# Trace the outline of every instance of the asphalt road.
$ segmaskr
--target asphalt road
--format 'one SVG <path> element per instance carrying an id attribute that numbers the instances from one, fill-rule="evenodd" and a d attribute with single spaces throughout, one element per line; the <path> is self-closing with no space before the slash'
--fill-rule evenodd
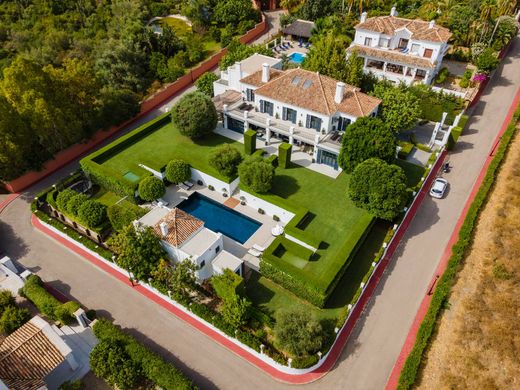
<path id="1" fill-rule="evenodd" d="M 461 138 L 455 151 L 448 156 L 453 170 L 444 176 L 451 182 L 447 198 L 441 200 L 425 199 L 391 263 L 357 325 L 337 365 L 326 377 L 304 388 L 321 389 L 383 389 L 411 325 L 460 213 L 520 83 L 520 44 L 517 36 L 508 56 L 500 67 L 474 111 L 467 130 Z M 129 330 L 146 343 L 176 364 L 202 388 L 241 389 L 245 388 L 266 389 L 288 388 L 289 386 L 276 382 L 267 375 L 182 322 L 166 311 L 35 230 L 30 223 L 30 212 L 28 204 L 37 190 L 72 170 L 76 164 L 71 164 L 25 193 L 6 208 L 0 216 L 0 246 L 9 255 L 72 298 L 108 317 Z M 0 203 L 6 196 L 0 195 Z"/>

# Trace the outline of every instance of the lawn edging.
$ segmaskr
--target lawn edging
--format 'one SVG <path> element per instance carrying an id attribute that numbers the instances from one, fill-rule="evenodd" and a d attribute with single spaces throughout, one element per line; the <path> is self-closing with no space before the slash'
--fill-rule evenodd
<path id="1" fill-rule="evenodd" d="M 515 132 L 516 123 L 520 118 L 520 88 L 516 95 L 505 122 L 505 126 L 498 134 L 486 161 L 467 201 L 458 223 L 452 235 L 452 239 L 457 238 L 456 242 L 450 241 L 446 250 L 447 262 L 441 261 L 439 274 L 442 274 L 430 299 L 425 298 L 427 310 L 424 314 L 419 312 L 415 321 L 422 321 L 419 328 L 411 330 L 408 338 L 412 337 L 413 346 L 408 355 L 406 342 L 401 355 L 407 355 L 405 363 L 400 355 L 386 388 L 408 389 L 415 383 L 423 357 L 425 351 L 431 341 L 431 336 L 439 318 L 444 304 L 450 293 L 458 272 L 458 268 L 472 242 L 474 230 L 477 220 L 495 181 L 495 174 L 501 166 L 511 140 Z M 399 373 L 399 379 L 395 378 Z"/>

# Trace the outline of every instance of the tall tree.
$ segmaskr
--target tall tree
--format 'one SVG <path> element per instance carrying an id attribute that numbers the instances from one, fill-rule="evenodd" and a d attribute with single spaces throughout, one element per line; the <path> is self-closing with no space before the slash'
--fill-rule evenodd
<path id="1" fill-rule="evenodd" d="M 304 60 L 302 67 L 308 70 L 318 72 L 321 74 L 343 81 L 347 80 L 349 74 L 345 57 L 346 42 L 329 32 L 325 35 L 320 36 L 312 46 Z"/>
<path id="2" fill-rule="evenodd" d="M 419 100 L 415 95 L 404 86 L 395 87 L 391 84 L 381 83 L 376 85 L 373 94 L 377 97 L 382 100 L 381 106 L 379 110 L 379 115 L 392 131 L 396 133 L 408 130 L 414 126 L 422 113 Z"/>
<path id="3" fill-rule="evenodd" d="M 362 85 L 363 78 L 364 72 L 363 70 L 364 66 L 364 62 L 363 58 L 359 57 L 356 51 L 353 51 L 349 56 L 347 60 L 347 73 L 345 81 L 347 84 L 359 87 Z"/>

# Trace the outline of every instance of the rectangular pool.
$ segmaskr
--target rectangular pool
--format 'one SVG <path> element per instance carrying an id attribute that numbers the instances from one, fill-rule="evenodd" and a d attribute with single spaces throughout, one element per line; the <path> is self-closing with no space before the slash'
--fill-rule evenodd
<path id="1" fill-rule="evenodd" d="M 303 61 L 305 57 L 305 54 L 297 52 L 294 52 L 289 55 L 289 60 L 294 63 L 299 64 L 301 64 Z"/>
<path id="2" fill-rule="evenodd" d="M 182 202 L 176 207 L 205 222 L 205 227 L 215 232 L 219 232 L 236 241 L 242 244 L 246 242 L 258 229 L 262 224 L 234 210 L 198 193 L 194 193 L 187 199 Z"/>

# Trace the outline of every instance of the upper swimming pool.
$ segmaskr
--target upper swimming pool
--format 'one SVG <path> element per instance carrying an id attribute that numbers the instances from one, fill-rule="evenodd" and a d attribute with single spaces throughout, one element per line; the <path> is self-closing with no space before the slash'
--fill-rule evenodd
<path id="1" fill-rule="evenodd" d="M 194 193 L 187 199 L 182 202 L 176 207 L 205 222 L 205 227 L 215 232 L 219 232 L 236 241 L 242 244 L 246 242 L 258 229 L 262 224 L 244 215 L 205 196 L 198 193 Z"/>
<path id="2" fill-rule="evenodd" d="M 297 52 L 294 52 L 289 55 L 289 60 L 294 63 L 299 64 L 301 64 L 303 61 L 305 57 L 305 54 Z"/>

